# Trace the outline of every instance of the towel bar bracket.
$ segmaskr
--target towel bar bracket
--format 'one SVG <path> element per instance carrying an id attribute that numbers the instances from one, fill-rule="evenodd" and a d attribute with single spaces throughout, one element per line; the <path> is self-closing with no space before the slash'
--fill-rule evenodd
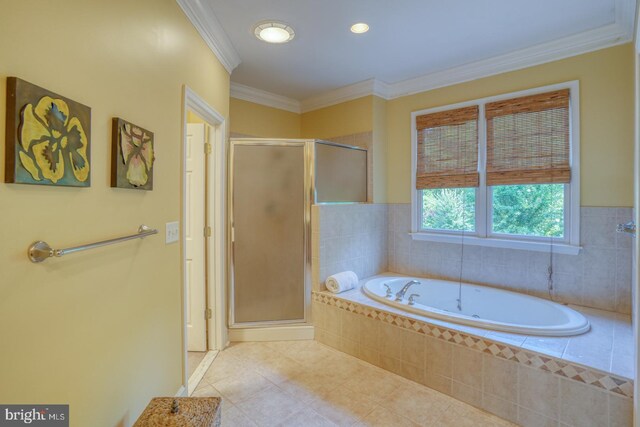
<path id="1" fill-rule="evenodd" d="M 158 233 L 158 230 L 149 227 L 145 225 L 141 225 L 136 234 L 126 236 L 73 247 L 62 249 L 54 249 L 47 243 L 43 241 L 35 241 L 28 249 L 28 256 L 31 262 L 35 263 L 39 263 L 51 257 L 61 257 L 67 254 L 105 246 L 130 240 L 146 237 Z"/>

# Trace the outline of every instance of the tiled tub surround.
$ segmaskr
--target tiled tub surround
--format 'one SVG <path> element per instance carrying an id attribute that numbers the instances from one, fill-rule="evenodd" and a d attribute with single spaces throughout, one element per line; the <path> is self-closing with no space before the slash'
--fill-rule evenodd
<path id="1" fill-rule="evenodd" d="M 388 248 L 387 244 L 388 216 L 388 204 L 322 204 L 312 206 L 312 276 L 313 290 L 318 291 L 324 289 L 324 282 L 329 275 L 348 270 L 354 271 L 361 278 L 378 274 L 388 270 Z"/>
<path id="2" fill-rule="evenodd" d="M 550 260 L 550 253 L 466 245 L 462 252 L 461 245 L 413 240 L 410 235 L 411 204 L 389 204 L 389 271 L 416 276 L 457 280 L 460 274 L 462 253 L 462 279 L 466 282 L 503 288 L 549 299 L 546 276 Z M 627 314 L 631 313 L 632 251 L 631 236 L 616 232 L 616 224 L 630 221 L 632 217 L 632 208 L 615 208 L 581 207 L 581 243 L 582 249 L 578 255 L 553 254 L 555 301 L 597 308 Z"/>
<path id="3" fill-rule="evenodd" d="M 633 382 L 627 378 L 529 350 L 524 344 L 530 337 L 525 337 L 521 345 L 511 342 L 518 335 L 500 334 L 408 314 L 368 299 L 357 289 L 338 295 L 321 292 L 313 292 L 313 312 L 317 340 L 354 356 L 500 416 L 525 426 L 553 425 L 610 427 L 631 425 Z M 605 314 L 593 310 L 586 313 L 594 323 L 592 331 L 582 337 L 595 339 L 586 348 L 608 333 L 609 326 L 615 329 L 616 322 Z"/>

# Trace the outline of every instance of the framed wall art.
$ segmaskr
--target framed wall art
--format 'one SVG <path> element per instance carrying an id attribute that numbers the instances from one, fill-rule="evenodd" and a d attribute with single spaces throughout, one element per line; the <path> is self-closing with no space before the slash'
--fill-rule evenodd
<path id="1" fill-rule="evenodd" d="M 153 167 L 155 159 L 154 144 L 154 133 L 120 118 L 114 118 L 112 122 L 112 153 L 111 186 L 118 188 L 153 190 Z"/>
<path id="2" fill-rule="evenodd" d="M 57 186 L 90 187 L 90 151 L 91 109 L 80 103 L 15 77 L 8 77 L 7 83 L 6 133 L 5 146 L 5 183 L 35 184 Z"/>

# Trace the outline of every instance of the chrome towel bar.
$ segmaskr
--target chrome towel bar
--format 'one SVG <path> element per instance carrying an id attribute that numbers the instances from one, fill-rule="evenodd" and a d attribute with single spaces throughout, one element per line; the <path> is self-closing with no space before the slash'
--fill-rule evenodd
<path id="1" fill-rule="evenodd" d="M 28 250 L 28 256 L 32 263 L 38 263 L 43 261 L 50 257 L 60 257 L 64 255 L 114 244 L 130 240 L 147 237 L 158 233 L 158 230 L 149 227 L 145 225 L 140 225 L 136 234 L 110 239 L 88 244 L 62 249 L 52 249 L 48 243 L 41 241 L 37 241 L 31 244 Z"/>

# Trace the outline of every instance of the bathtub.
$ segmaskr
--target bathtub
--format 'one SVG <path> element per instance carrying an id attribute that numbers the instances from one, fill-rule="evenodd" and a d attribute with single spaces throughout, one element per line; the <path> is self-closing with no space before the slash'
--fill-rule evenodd
<path id="1" fill-rule="evenodd" d="M 577 335 L 589 331 L 590 325 L 587 319 L 580 313 L 566 306 L 547 300 L 514 292 L 482 286 L 463 283 L 461 287 L 461 310 L 458 309 L 459 284 L 455 282 L 422 278 L 386 276 L 367 280 L 362 287 L 364 294 L 377 301 L 402 310 L 424 316 L 460 324 L 500 331 L 530 335 L 549 336 L 566 336 Z M 401 301 L 395 301 L 395 294 L 411 279 L 421 282 L 411 286 Z M 408 304 L 408 299 L 412 294 L 416 294 L 413 305 Z M 387 296 L 387 285 L 391 291 L 391 296 Z"/>

